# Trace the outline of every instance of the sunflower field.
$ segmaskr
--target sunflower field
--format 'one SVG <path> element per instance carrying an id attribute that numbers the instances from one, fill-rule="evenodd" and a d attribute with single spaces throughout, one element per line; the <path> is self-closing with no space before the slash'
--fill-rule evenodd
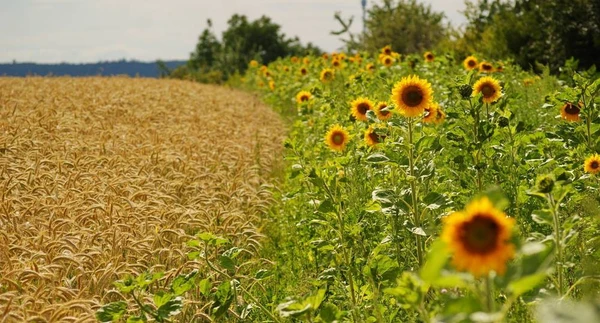
<path id="1" fill-rule="evenodd" d="M 600 261 L 600 137 L 600 81 L 595 69 L 580 72 L 564 67 L 561 79 L 545 71 L 536 76 L 507 61 L 488 61 L 477 54 L 456 62 L 451 56 L 431 53 L 403 56 L 387 46 L 374 55 L 334 53 L 321 56 L 283 58 L 264 67 L 254 60 L 238 85 L 261 93 L 264 100 L 289 120 L 290 128 L 285 144 L 286 174 L 265 225 L 267 240 L 263 256 L 273 262 L 269 279 L 261 281 L 263 307 L 274 313 L 264 318 L 271 321 L 347 322 L 599 322 Z"/>

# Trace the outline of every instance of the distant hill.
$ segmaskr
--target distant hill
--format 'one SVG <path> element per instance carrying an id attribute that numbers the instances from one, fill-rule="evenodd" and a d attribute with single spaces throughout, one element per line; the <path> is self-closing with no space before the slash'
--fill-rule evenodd
<path id="1" fill-rule="evenodd" d="M 99 76 L 124 75 L 156 78 L 160 76 L 161 70 L 156 62 L 144 62 L 120 60 L 120 61 L 77 64 L 62 63 L 58 64 L 15 63 L 0 63 L 0 76 L 24 76 L 33 75 L 46 76 L 50 75 L 57 76 Z M 186 64 L 186 61 L 163 61 L 167 68 L 171 70 L 181 65 Z"/>

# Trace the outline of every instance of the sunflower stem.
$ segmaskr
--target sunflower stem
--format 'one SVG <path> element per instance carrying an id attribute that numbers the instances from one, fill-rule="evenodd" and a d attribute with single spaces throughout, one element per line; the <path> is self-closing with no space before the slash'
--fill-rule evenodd
<path id="1" fill-rule="evenodd" d="M 409 138 L 408 142 L 409 148 L 409 169 L 411 190 L 412 204 L 413 218 L 414 224 L 416 228 L 420 228 L 421 225 L 418 211 L 417 194 L 416 179 L 414 165 L 414 158 L 413 131 L 413 126 L 414 118 L 408 118 L 408 132 Z M 423 260 L 423 253 L 421 239 L 421 235 L 415 234 L 416 243 L 417 251 L 417 258 L 419 267 L 421 267 Z"/>
<path id="2" fill-rule="evenodd" d="M 556 264 L 557 268 L 557 280 L 558 278 L 557 287 L 558 293 L 561 298 L 564 294 L 564 287 L 565 287 L 563 275 L 563 252 L 562 248 L 561 227 L 560 220 L 558 212 L 556 203 L 552 194 L 547 192 L 547 199 L 553 216 L 554 228 L 554 233 L 555 243 L 557 250 L 557 259 Z"/>
<path id="3" fill-rule="evenodd" d="M 488 274 L 485 279 L 485 283 L 486 301 L 486 308 L 489 313 L 490 313 L 494 312 L 494 308 L 493 287 L 493 280 L 491 274 Z"/>

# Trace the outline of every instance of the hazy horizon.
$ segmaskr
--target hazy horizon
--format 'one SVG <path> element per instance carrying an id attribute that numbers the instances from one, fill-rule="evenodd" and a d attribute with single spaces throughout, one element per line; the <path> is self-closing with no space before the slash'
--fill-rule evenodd
<path id="1" fill-rule="evenodd" d="M 199 34 L 206 28 L 207 18 L 212 20 L 214 33 L 219 37 L 227 25 L 227 20 L 235 13 L 245 15 L 252 20 L 265 15 L 281 26 L 281 31 L 290 37 L 298 36 L 303 44 L 310 42 L 328 52 L 339 49 L 343 44 L 339 37 L 329 34 L 333 30 L 339 30 L 340 24 L 332 17 L 336 11 L 340 11 L 345 20 L 354 15 L 353 32 L 359 32 L 362 28 L 362 10 L 360 0 L 256 0 L 198 1 L 176 0 L 168 2 L 155 0 L 130 0 L 126 2 L 115 0 L 0 0 L 0 28 L 8 32 L 0 34 L 0 64 L 13 62 L 50 64 L 69 63 L 94 63 L 100 61 L 131 60 L 150 62 L 158 60 L 187 60 L 197 43 Z M 431 4 L 433 11 L 444 11 L 449 22 L 456 26 L 465 22 L 464 17 L 458 12 L 464 10 L 464 0 L 430 0 L 422 2 Z M 368 8 L 377 1 L 367 0 Z"/>

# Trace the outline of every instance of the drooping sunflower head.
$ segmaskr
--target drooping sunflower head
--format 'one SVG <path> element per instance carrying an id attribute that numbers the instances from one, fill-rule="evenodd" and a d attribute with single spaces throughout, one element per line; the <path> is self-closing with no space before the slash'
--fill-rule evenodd
<path id="1" fill-rule="evenodd" d="M 388 56 L 391 56 L 393 51 L 392 50 L 391 45 L 387 45 L 381 49 L 381 53 Z"/>
<path id="2" fill-rule="evenodd" d="M 332 69 L 331 69 L 325 68 L 327 69 L 323 69 L 320 74 L 320 78 L 321 82 L 326 83 L 327 83 L 333 80 L 335 76 L 335 71 Z"/>
<path id="3" fill-rule="evenodd" d="M 474 69 L 477 68 L 478 64 L 477 58 L 473 56 L 469 56 L 463 61 L 463 65 L 466 70 L 470 70 L 469 71 Z"/>
<path id="4" fill-rule="evenodd" d="M 307 91 L 301 91 L 297 93 L 296 98 L 296 102 L 299 103 L 303 103 L 309 101 L 312 97 L 311 93 Z"/>
<path id="5" fill-rule="evenodd" d="M 510 241 L 515 220 L 507 217 L 505 213 L 495 207 L 488 198 L 485 197 L 474 201 L 467 205 L 465 210 L 453 213 L 444 219 L 444 225 L 441 237 L 448 246 L 453 255 L 452 263 L 458 270 L 471 272 L 476 277 L 487 275 L 491 270 L 501 275 L 505 272 L 507 262 L 515 256 L 515 247 Z"/>
<path id="6" fill-rule="evenodd" d="M 367 121 L 367 113 L 368 111 L 373 109 L 374 105 L 372 101 L 367 98 L 361 97 L 358 98 L 351 102 L 351 112 L 355 119 L 362 121 Z"/>
<path id="7" fill-rule="evenodd" d="M 434 57 L 433 53 L 432 53 L 428 51 L 424 53 L 424 58 L 426 62 L 433 62 L 435 57 Z"/>
<path id="8" fill-rule="evenodd" d="M 486 73 L 490 73 L 494 71 L 493 65 L 487 62 L 481 62 L 479 65 L 479 71 L 482 72 Z"/>
<path id="9" fill-rule="evenodd" d="M 378 134 L 379 129 L 375 129 L 373 126 L 369 126 L 369 128 L 365 131 L 364 136 L 364 140 L 367 145 L 372 147 L 384 141 L 386 137 L 386 135 L 379 133 Z"/>
<path id="10" fill-rule="evenodd" d="M 600 155 L 596 154 L 594 154 L 586 159 L 584 164 L 584 168 L 585 172 L 592 174 L 598 174 L 600 171 Z"/>
<path id="11" fill-rule="evenodd" d="M 432 92 L 431 85 L 427 80 L 421 79 L 417 76 L 413 75 L 411 76 L 402 78 L 398 83 L 396 83 L 392 91 L 392 102 L 395 103 L 399 111 L 406 117 L 413 117 L 420 116 L 426 107 L 428 107 L 432 99 Z"/>
<path id="12" fill-rule="evenodd" d="M 344 150 L 350 138 L 349 133 L 343 128 L 339 125 L 333 125 L 327 133 L 325 137 L 325 141 L 328 146 L 333 150 L 340 151 L 340 152 Z"/>
<path id="13" fill-rule="evenodd" d="M 424 109 L 423 122 L 426 123 L 433 123 L 436 121 L 438 113 L 439 105 L 436 103 L 432 102 L 429 106 Z"/>
<path id="14" fill-rule="evenodd" d="M 579 121 L 580 121 L 580 113 L 581 111 L 580 106 L 574 104 L 570 102 L 566 102 L 561 108 L 560 113 L 562 118 L 568 121 L 574 122 Z"/>
<path id="15" fill-rule="evenodd" d="M 482 95 L 482 99 L 484 103 L 492 103 L 498 100 L 502 96 L 501 87 L 498 81 L 491 77 L 487 76 L 481 78 L 474 84 L 473 89 L 472 96 L 477 96 L 480 92 Z"/>
<path id="16" fill-rule="evenodd" d="M 387 110 L 388 106 L 389 106 L 387 102 L 385 102 L 381 101 L 376 104 L 374 108 L 374 112 L 378 119 L 383 121 L 386 120 L 390 119 L 392 116 L 392 112 Z"/>

